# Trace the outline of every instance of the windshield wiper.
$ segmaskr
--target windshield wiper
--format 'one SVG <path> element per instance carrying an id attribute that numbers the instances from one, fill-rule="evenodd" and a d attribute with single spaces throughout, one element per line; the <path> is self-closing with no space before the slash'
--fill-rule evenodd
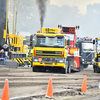
<path id="1" fill-rule="evenodd" d="M 93 49 L 86 49 L 89 51 L 93 51 Z"/>
<path id="2" fill-rule="evenodd" d="M 93 51 L 93 49 L 82 49 L 85 51 Z"/>
<path id="3" fill-rule="evenodd" d="M 57 48 L 62 48 L 64 46 L 54 45 L 52 46 L 56 48 L 59 47 Z"/>
<path id="4" fill-rule="evenodd" d="M 49 47 L 46 45 L 34 45 L 37 47 Z"/>

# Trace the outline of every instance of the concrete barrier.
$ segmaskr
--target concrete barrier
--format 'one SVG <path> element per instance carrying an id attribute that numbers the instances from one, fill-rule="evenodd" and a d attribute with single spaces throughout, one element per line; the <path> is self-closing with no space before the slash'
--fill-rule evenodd
<path id="1" fill-rule="evenodd" d="M 13 60 L 11 60 L 7 59 L 6 62 L 6 67 L 17 68 L 18 66 L 17 61 Z"/>
<path id="2" fill-rule="evenodd" d="M 14 60 L 9 60 L 9 59 L 7 59 L 5 61 L 6 64 L 5 65 L 3 64 L 3 60 L 0 61 L 0 66 L 2 66 L 2 67 L 7 67 L 7 68 L 17 68 L 18 67 L 17 61 Z M 4 65 L 4 66 L 3 66 Z"/>

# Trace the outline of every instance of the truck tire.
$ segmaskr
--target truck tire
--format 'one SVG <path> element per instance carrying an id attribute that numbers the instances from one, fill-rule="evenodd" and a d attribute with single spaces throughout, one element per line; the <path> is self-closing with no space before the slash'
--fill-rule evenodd
<path id="1" fill-rule="evenodd" d="M 61 69 L 61 73 L 63 74 L 67 74 L 67 64 L 66 67 Z"/>
<path id="2" fill-rule="evenodd" d="M 94 73 L 98 72 L 97 71 L 96 67 L 97 66 L 93 65 Z"/>
<path id="3" fill-rule="evenodd" d="M 32 68 L 33 73 L 34 71 L 33 66 Z"/>
<path id="4" fill-rule="evenodd" d="M 80 63 L 79 71 L 83 70 L 83 65 L 81 60 Z"/>
<path id="5" fill-rule="evenodd" d="M 71 73 L 71 68 L 70 59 L 68 59 L 68 64 L 66 65 L 68 65 L 67 69 L 67 73 Z"/>
<path id="6" fill-rule="evenodd" d="M 84 64 L 83 67 L 84 68 L 88 68 L 88 64 Z"/>
<path id="7" fill-rule="evenodd" d="M 36 67 L 32 67 L 32 71 L 34 72 L 37 72 Z"/>
<path id="8" fill-rule="evenodd" d="M 100 69 L 97 65 L 97 73 L 100 73 Z"/>
<path id="9" fill-rule="evenodd" d="M 65 68 L 62 68 L 61 71 L 62 74 L 67 74 L 68 62 L 69 61 L 66 61 L 65 66 Z"/>

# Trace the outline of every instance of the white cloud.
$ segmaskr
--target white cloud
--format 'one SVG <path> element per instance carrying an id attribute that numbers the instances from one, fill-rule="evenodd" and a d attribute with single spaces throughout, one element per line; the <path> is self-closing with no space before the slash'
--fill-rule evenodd
<path id="1" fill-rule="evenodd" d="M 96 4 L 100 4 L 100 0 L 50 0 L 50 4 L 53 5 L 57 5 L 55 6 L 62 7 L 63 5 L 67 5 L 73 7 L 73 6 L 77 6 L 78 7 L 80 12 L 78 12 L 84 15 L 85 15 L 87 11 L 87 7 L 90 3 L 91 5 Z"/>
<path id="2" fill-rule="evenodd" d="M 94 10 L 93 9 L 93 13 L 98 14 L 100 14 L 100 11 Z"/>

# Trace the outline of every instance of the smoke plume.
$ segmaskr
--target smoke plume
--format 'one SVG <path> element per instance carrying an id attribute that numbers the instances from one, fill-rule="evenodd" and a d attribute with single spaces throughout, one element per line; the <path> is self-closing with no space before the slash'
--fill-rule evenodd
<path id="1" fill-rule="evenodd" d="M 38 5 L 39 12 L 40 16 L 40 20 L 41 28 L 43 27 L 44 17 L 45 19 L 46 6 L 46 2 L 49 0 L 36 0 L 36 1 Z"/>

